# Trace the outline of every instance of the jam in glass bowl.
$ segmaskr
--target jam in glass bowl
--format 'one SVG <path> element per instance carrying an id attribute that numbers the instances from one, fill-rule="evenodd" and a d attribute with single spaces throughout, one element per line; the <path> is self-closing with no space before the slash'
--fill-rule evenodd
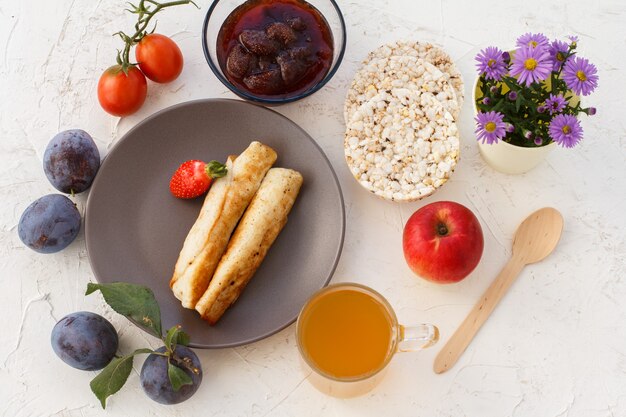
<path id="1" fill-rule="evenodd" d="M 239 0 L 215 0 L 208 11 L 204 23 L 203 47 L 208 64 L 220 81 L 241 98 L 270 105 L 283 104 L 301 99 L 317 91 L 330 80 L 340 65 L 345 49 L 346 42 L 345 25 L 341 12 L 334 0 L 250 0 L 243 2 Z"/>

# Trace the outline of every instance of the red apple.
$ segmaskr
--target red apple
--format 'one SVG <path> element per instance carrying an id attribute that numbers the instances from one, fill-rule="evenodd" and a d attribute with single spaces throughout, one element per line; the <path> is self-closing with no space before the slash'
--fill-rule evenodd
<path id="1" fill-rule="evenodd" d="M 466 207 L 458 203 L 449 201 L 441 201 L 429 204 L 416 211 L 409 219 L 404 228 L 403 239 L 404 256 L 409 266 L 418 276 L 437 283 L 454 283 L 460 281 L 472 272 L 479 262 L 482 255 L 484 243 L 482 230 L 479 222 L 474 214 Z"/>

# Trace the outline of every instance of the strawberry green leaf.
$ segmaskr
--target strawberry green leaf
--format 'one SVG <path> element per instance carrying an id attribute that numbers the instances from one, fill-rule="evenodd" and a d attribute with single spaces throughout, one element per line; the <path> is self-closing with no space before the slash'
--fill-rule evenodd
<path id="1" fill-rule="evenodd" d="M 87 287 L 86 296 L 98 290 L 101 292 L 105 300 L 113 310 L 125 316 L 157 337 L 161 337 L 162 333 L 161 322 L 160 309 L 152 291 L 148 287 L 121 282 L 106 284 L 101 284 L 89 283 Z"/>
<path id="2" fill-rule="evenodd" d="M 218 178 L 222 177 L 226 175 L 228 170 L 226 166 L 218 161 L 212 160 L 206 164 L 205 169 L 207 175 L 211 178 Z"/>
<path id="3" fill-rule="evenodd" d="M 103 409 L 106 409 L 106 399 L 120 390 L 127 380 L 132 369 L 133 359 L 134 355 L 142 353 L 152 353 L 152 349 L 138 349 L 129 355 L 115 358 L 89 383 L 92 391 L 100 401 Z"/>
<path id="4" fill-rule="evenodd" d="M 168 363 L 168 376 L 173 389 L 176 391 L 180 390 L 181 387 L 185 385 L 191 385 L 193 382 L 190 376 L 182 369 L 169 362 Z"/>

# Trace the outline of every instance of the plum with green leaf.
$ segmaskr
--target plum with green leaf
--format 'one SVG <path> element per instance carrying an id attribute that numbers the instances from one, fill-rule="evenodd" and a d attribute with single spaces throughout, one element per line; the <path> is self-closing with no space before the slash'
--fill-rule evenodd
<path id="1" fill-rule="evenodd" d="M 157 402 L 168 405 L 180 403 L 190 398 L 197 390 L 202 380 L 202 371 L 200 362 L 196 354 L 186 346 L 178 345 L 171 351 L 169 356 L 163 355 L 169 351 L 165 346 L 157 349 L 155 353 L 149 355 L 142 367 L 140 376 L 142 388 L 148 397 Z"/>
<path id="2" fill-rule="evenodd" d="M 187 347 L 190 337 L 178 326 L 171 327 L 164 337 L 162 334 L 160 308 L 151 289 L 144 286 L 121 282 L 105 284 L 88 283 L 87 295 L 96 291 L 100 291 L 108 305 L 118 313 L 123 315 L 148 332 L 160 338 L 165 345 L 155 351 L 148 348 L 138 349 L 128 355 L 114 358 L 90 383 L 92 391 L 100 401 L 103 408 L 105 408 L 107 398 L 120 390 L 128 378 L 132 370 L 134 356 L 138 354 L 150 354 L 142 367 L 141 380 L 143 389 L 150 398 L 162 404 L 175 404 L 187 400 L 196 392 L 202 380 L 202 370 L 200 361 L 193 351 Z"/>

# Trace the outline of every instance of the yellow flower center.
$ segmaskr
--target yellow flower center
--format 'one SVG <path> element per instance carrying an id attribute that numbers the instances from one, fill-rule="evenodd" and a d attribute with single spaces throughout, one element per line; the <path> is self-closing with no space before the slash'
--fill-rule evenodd
<path id="1" fill-rule="evenodd" d="M 494 132 L 496 129 L 496 123 L 491 121 L 485 124 L 485 130 L 490 133 Z"/>
<path id="2" fill-rule="evenodd" d="M 489 59 L 486 66 L 491 67 L 496 64 L 496 60 L 494 59 Z"/>
<path id="3" fill-rule="evenodd" d="M 571 128 L 567 125 L 565 125 L 564 127 L 563 125 L 562 132 L 565 134 L 569 134 L 571 132 Z"/>
<path id="4" fill-rule="evenodd" d="M 538 43 L 536 41 L 532 40 L 530 41 L 529 41 L 528 45 L 534 47 L 532 48 L 537 47 Z"/>
<path id="5" fill-rule="evenodd" d="M 577 78 L 581 81 L 583 81 L 583 82 L 587 80 L 587 78 L 585 74 L 582 70 L 578 70 L 576 73 Z"/>
<path id="6" fill-rule="evenodd" d="M 556 55 L 556 59 L 561 62 L 564 62 L 565 61 L 565 57 L 563 53 L 562 52 L 558 52 Z"/>
<path id="7" fill-rule="evenodd" d="M 537 62 L 534 58 L 529 58 L 525 60 L 524 65 L 525 69 L 530 71 L 534 70 L 537 66 L 538 63 Z"/>

